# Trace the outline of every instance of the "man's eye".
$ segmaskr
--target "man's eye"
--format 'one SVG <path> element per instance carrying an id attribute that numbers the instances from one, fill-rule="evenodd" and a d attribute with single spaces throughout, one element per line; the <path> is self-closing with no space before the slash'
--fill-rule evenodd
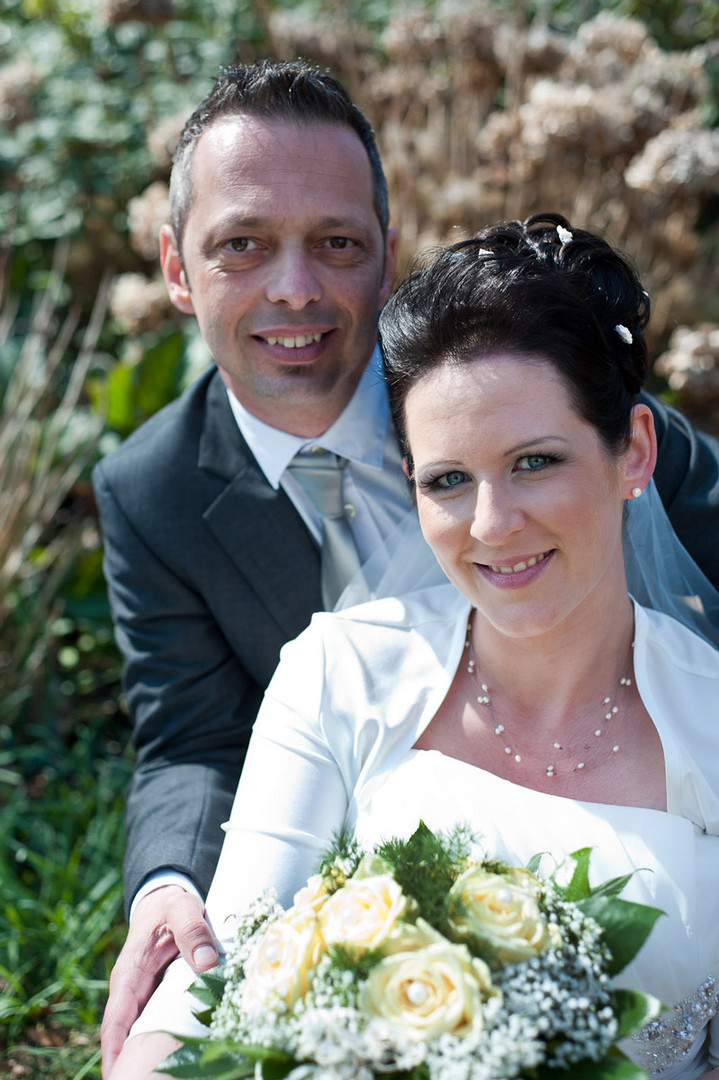
<path id="1" fill-rule="evenodd" d="M 341 236 L 332 236 L 326 242 L 328 247 L 329 247 L 333 250 L 344 250 L 352 246 L 354 242 L 349 238 Z"/>
<path id="2" fill-rule="evenodd" d="M 257 246 L 255 241 L 246 237 L 238 237 L 230 240 L 227 245 L 232 251 L 239 252 L 246 252 L 252 250 Z"/>

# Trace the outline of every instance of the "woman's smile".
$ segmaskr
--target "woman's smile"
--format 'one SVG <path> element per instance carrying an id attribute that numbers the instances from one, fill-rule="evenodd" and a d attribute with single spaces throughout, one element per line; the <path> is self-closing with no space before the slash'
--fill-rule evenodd
<path id="1" fill-rule="evenodd" d="M 498 565 L 477 563 L 478 568 L 485 578 L 498 588 L 508 589 L 521 588 L 533 582 L 545 568 L 554 553 L 553 550 L 529 557 L 521 559 L 515 563 L 506 563 Z"/>

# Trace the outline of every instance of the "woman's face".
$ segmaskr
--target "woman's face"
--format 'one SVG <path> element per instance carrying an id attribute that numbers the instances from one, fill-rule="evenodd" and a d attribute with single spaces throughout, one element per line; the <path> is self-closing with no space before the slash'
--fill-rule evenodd
<path id="1" fill-rule="evenodd" d="M 622 458 L 612 458 L 603 447 L 595 429 L 576 412 L 562 379 L 550 363 L 501 354 L 457 366 L 441 365 L 411 387 L 405 402 L 406 433 L 413 460 L 417 504 L 423 532 L 448 577 L 497 630 L 513 638 L 545 633 L 559 626 L 597 590 L 624 588 L 621 530 L 623 499 L 629 496 Z"/>

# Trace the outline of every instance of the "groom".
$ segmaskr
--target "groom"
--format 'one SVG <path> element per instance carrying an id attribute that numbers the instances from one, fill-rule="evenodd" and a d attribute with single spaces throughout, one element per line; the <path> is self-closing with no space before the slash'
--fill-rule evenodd
<path id="1" fill-rule="evenodd" d="M 384 540 L 410 505 L 376 350 L 376 316 L 388 298 L 395 267 L 396 234 L 388 225 L 387 186 L 369 122 L 334 80 L 304 63 L 266 63 L 226 70 L 189 121 L 176 152 L 171 184 L 171 223 L 161 230 L 161 265 L 171 300 L 181 311 L 194 314 L 215 363 L 193 386 L 96 467 L 94 480 L 104 537 L 105 565 L 117 636 L 125 661 L 125 689 L 134 727 L 137 767 L 128 797 L 125 884 L 132 911 L 128 937 L 112 977 L 103 1030 L 104 1075 L 162 970 L 178 950 L 200 971 L 217 960 L 212 934 L 202 919 L 204 897 L 214 868 L 253 721 L 283 643 L 297 635 L 330 597 L 322 594 L 323 510 L 302 478 L 308 462 L 326 455 L 341 468 L 343 520 L 361 562 Z M 652 401 L 660 445 L 656 480 L 673 524 L 706 573 L 718 583 L 719 445 L 695 433 L 680 415 Z"/>

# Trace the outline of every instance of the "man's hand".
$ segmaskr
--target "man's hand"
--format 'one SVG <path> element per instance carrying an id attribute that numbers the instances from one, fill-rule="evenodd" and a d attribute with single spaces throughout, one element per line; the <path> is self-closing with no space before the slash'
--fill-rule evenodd
<path id="1" fill-rule="evenodd" d="M 103 1077 L 107 1079 L 131 1027 L 156 987 L 165 968 L 180 953 L 196 972 L 202 972 L 218 964 L 218 955 L 213 936 L 205 920 L 202 900 L 176 885 L 167 885 L 154 890 L 141 900 L 133 914 L 127 938 L 110 978 L 110 992 L 103 1019 L 101 1033 Z"/>

